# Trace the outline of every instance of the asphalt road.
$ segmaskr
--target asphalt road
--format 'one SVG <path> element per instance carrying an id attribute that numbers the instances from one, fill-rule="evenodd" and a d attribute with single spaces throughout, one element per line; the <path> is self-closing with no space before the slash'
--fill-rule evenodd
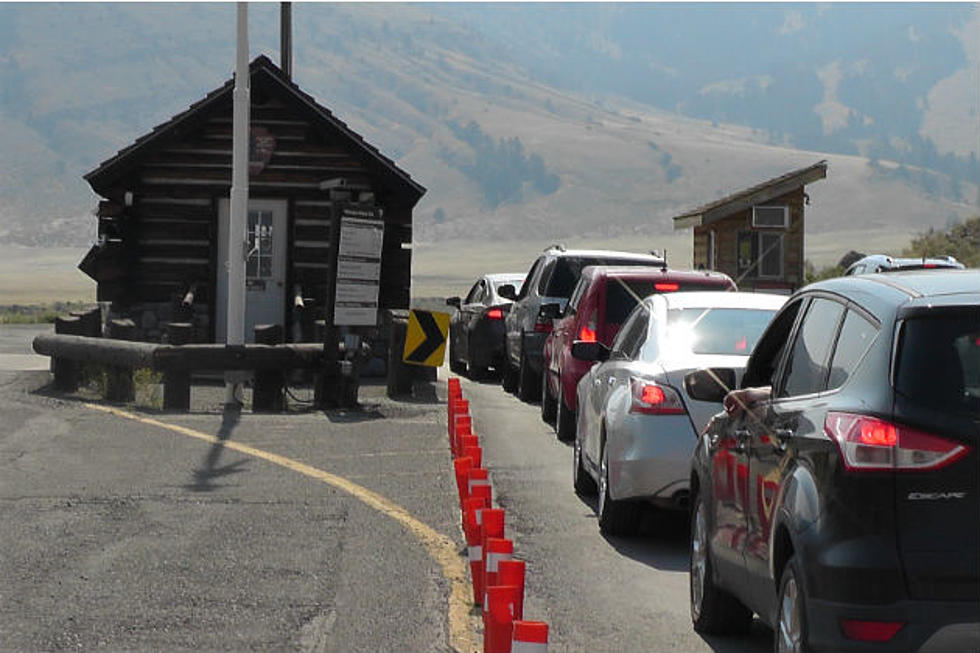
<path id="1" fill-rule="evenodd" d="M 551 427 L 541 421 L 539 405 L 526 404 L 504 392 L 496 381 L 474 382 L 463 379 L 463 394 L 469 401 L 475 431 L 479 435 L 497 503 L 506 508 L 506 530 L 515 547 L 515 556 L 527 560 L 525 618 L 545 620 L 550 624 L 549 651 L 715 651 L 729 653 L 772 651 L 772 633 L 757 620 L 748 636 L 735 638 L 703 637 L 692 631 L 688 599 L 688 525 L 685 516 L 647 510 L 639 536 L 631 538 L 607 537 L 600 534 L 594 512 L 595 502 L 579 498 L 572 490 L 572 447 L 557 440 Z"/>
<path id="2" fill-rule="evenodd" d="M 215 410 L 221 388 L 195 390 L 195 408 L 190 414 L 165 414 L 143 409 L 136 416 L 182 426 L 218 438 L 210 443 L 164 428 L 91 409 L 81 396 L 57 397 L 47 389 L 47 371 L 0 371 L 0 622 L 0 650 L 219 651 L 259 650 L 342 651 L 437 651 L 451 648 L 446 605 L 452 585 L 428 548 L 402 523 L 339 488 L 231 447 L 247 445 L 342 477 L 399 504 L 419 525 L 441 535 L 458 557 L 462 550 L 442 405 L 431 400 L 399 404 L 383 399 L 379 388 L 365 388 L 365 410 L 359 413 L 294 412 L 284 417 Z"/>

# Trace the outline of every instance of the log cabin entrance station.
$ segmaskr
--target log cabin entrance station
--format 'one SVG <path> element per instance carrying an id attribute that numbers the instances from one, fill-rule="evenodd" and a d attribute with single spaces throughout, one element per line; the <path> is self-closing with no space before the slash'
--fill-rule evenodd
<path id="1" fill-rule="evenodd" d="M 384 309 L 407 309 L 410 302 L 412 211 L 426 189 L 301 89 L 267 56 L 258 56 L 249 66 L 251 87 L 245 326 L 246 342 L 252 342 L 255 325 L 278 325 L 287 341 L 322 341 L 311 325 L 332 315 L 337 326 L 370 338 Z M 225 342 L 226 318 L 229 198 L 232 176 L 232 100 L 233 78 L 184 111 L 160 125 L 83 177 L 98 195 L 98 241 L 78 266 L 97 282 L 97 301 L 110 303 L 107 323 L 115 318 L 132 320 L 135 339 L 161 343 L 171 322 L 190 323 L 190 342 Z"/>
<path id="2" fill-rule="evenodd" d="M 739 289 L 789 293 L 804 285 L 804 208 L 809 199 L 805 192 L 805 185 L 827 177 L 827 161 L 821 161 L 811 166 L 796 170 L 728 196 L 673 218 L 674 229 L 694 228 L 693 264 L 696 269 L 718 270 L 736 279 Z"/>

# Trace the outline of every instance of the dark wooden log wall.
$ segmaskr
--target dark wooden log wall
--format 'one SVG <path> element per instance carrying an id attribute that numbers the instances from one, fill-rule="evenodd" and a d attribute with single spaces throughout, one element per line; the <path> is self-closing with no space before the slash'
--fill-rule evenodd
<path id="1" fill-rule="evenodd" d="M 232 155 L 232 109 L 230 99 L 200 117 L 175 140 L 154 149 L 117 187 L 118 200 L 99 204 L 100 228 L 115 229 L 122 237 L 128 251 L 126 293 L 119 297 L 117 312 L 139 312 L 144 304 L 178 302 L 190 285 L 197 284 L 195 303 L 207 304 L 209 339 L 214 339 L 214 299 L 217 275 L 218 200 L 230 194 Z M 276 150 L 260 174 L 250 176 L 250 198 L 289 199 L 286 320 L 292 320 L 292 289 L 300 283 L 305 297 L 312 298 L 321 318 L 325 304 L 332 205 L 329 192 L 318 189 L 321 181 L 339 176 L 370 189 L 375 202 L 382 207 L 386 224 L 380 298 L 380 308 L 407 308 L 409 304 L 411 263 L 412 220 L 411 207 L 385 206 L 393 198 L 385 194 L 372 170 L 350 150 L 350 143 L 334 134 L 303 106 L 294 106 L 262 90 L 261 85 L 252 89 L 251 127 L 263 127 L 276 138 Z M 132 207 L 121 207 L 123 195 L 129 189 L 136 199 Z M 358 200 L 358 191 L 351 191 L 349 199 Z"/>

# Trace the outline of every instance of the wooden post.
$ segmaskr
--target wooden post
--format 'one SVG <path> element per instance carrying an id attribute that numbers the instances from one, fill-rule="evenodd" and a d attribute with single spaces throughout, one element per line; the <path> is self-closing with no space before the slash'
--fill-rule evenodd
<path id="1" fill-rule="evenodd" d="M 81 364 L 76 361 L 62 357 L 52 357 L 52 370 L 54 374 L 54 385 L 56 389 L 65 392 L 76 392 L 79 385 Z M 81 335 L 81 320 L 77 317 L 55 317 L 55 333 L 65 335 Z"/>
<path id="2" fill-rule="evenodd" d="M 106 394 L 105 399 L 112 402 L 131 402 L 135 400 L 135 387 L 133 377 L 133 368 L 129 366 L 107 365 L 106 370 L 107 377 Z M 114 339 L 129 340 L 135 337 L 135 326 L 131 320 L 124 320 L 133 327 L 129 329 L 122 329 L 120 334 L 114 334 Z"/>
<path id="3" fill-rule="evenodd" d="M 163 398 L 163 409 L 170 410 L 188 411 L 190 407 L 191 380 L 189 370 L 168 370 L 164 371 L 163 380 L 164 389 Z M 169 344 L 177 346 L 189 344 L 193 338 L 193 325 L 189 323 L 171 322 L 167 326 Z"/>
<path id="4" fill-rule="evenodd" d="M 389 321 L 388 334 L 389 332 L 387 375 L 387 396 L 391 398 L 411 394 L 415 372 L 410 365 L 406 365 L 402 359 L 408 323 L 407 315 L 400 315 L 407 311 L 386 311 L 386 321 Z"/>
<path id="5" fill-rule="evenodd" d="M 256 370 L 254 376 L 252 407 L 254 412 L 281 412 L 285 409 L 284 392 L 285 380 L 283 370 Z M 270 345 L 274 346 L 283 343 L 283 328 L 277 324 L 266 324 L 254 326 L 254 339 L 256 344 Z"/>

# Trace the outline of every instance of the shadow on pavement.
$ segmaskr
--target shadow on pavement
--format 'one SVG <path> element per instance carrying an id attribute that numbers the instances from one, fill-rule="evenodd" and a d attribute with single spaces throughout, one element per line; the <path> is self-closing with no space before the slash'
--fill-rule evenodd
<path id="1" fill-rule="evenodd" d="M 244 471 L 243 467 L 248 460 L 244 458 L 220 467 L 218 462 L 225 447 L 225 443 L 231 436 L 241 417 L 241 408 L 237 406 L 226 406 L 222 415 L 222 422 L 216 435 L 218 441 L 213 444 L 206 457 L 202 467 L 193 471 L 194 482 L 185 486 L 186 489 L 197 492 L 206 492 L 215 490 L 218 486 L 214 483 L 214 479 Z"/>

